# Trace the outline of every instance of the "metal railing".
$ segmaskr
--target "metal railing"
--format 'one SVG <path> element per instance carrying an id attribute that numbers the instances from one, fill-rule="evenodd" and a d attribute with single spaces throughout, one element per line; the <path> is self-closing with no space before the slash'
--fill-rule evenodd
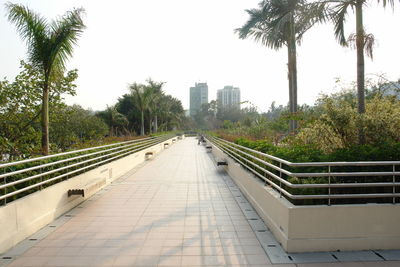
<path id="1" fill-rule="evenodd" d="M 294 204 L 302 205 L 311 204 L 327 204 L 378 203 L 398 203 L 400 195 L 399 190 L 400 182 L 395 181 L 400 174 L 396 169 L 400 165 L 400 161 L 379 161 L 357 162 L 315 162 L 295 163 L 236 144 L 217 137 L 207 136 L 207 140 L 216 146 L 244 167 L 261 179 L 268 185 L 278 191 L 281 197 L 285 197 Z M 298 172 L 299 169 L 307 169 L 307 172 Z"/>
<path id="2" fill-rule="evenodd" d="M 41 157 L 0 164 L 0 198 L 1 204 L 5 204 L 9 202 L 49 186 L 97 167 L 112 161 L 145 149 L 165 141 L 173 137 L 169 135 L 145 138 L 83 149 Z"/>

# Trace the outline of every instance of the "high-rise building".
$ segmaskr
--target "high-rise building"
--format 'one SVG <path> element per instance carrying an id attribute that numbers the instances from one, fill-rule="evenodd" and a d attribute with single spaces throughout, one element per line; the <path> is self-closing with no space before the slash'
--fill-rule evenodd
<path id="1" fill-rule="evenodd" d="M 195 86 L 190 88 L 190 116 L 194 116 L 200 111 L 203 104 L 207 104 L 208 102 L 208 87 L 207 83 L 196 83 Z"/>
<path id="2" fill-rule="evenodd" d="M 217 91 L 217 103 L 219 108 L 223 108 L 232 107 L 240 108 L 240 89 L 236 87 L 230 86 L 225 86 L 224 88 Z"/>

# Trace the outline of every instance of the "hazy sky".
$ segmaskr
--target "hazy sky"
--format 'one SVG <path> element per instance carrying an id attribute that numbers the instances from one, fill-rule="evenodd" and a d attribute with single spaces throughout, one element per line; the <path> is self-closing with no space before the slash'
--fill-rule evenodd
<path id="1" fill-rule="evenodd" d="M 66 98 L 69 104 L 77 103 L 87 108 L 99 110 L 115 103 L 120 96 L 127 92 L 128 83 L 143 82 L 150 77 L 155 80 L 166 82 L 165 91 L 181 100 L 185 108 L 189 108 L 189 88 L 196 82 L 207 82 L 209 86 L 209 100 L 216 99 L 216 91 L 226 85 L 233 85 L 241 89 L 242 101 L 248 100 L 265 112 L 273 100 L 280 104 L 286 104 L 288 100 L 287 71 L 287 51 L 285 47 L 278 51 L 271 50 L 251 40 L 240 40 L 234 32 L 235 28 L 242 26 L 248 18 L 245 9 L 256 7 L 259 0 L 117 0 L 111 1 L 93 0 L 17 0 L 12 2 L 24 4 L 48 18 L 54 18 L 75 7 L 83 7 L 87 10 L 84 21 L 87 26 L 75 49 L 74 56 L 69 62 L 68 69 L 77 68 L 79 73 L 77 96 Z M 333 28 L 330 24 L 315 27 L 305 34 L 302 44 L 298 49 L 298 102 L 312 104 L 320 93 L 330 93 L 335 91 L 335 77 L 340 77 L 347 82 L 355 80 L 356 62 L 355 51 L 338 45 L 333 36 Z M 366 31 L 374 34 L 377 41 L 373 61 L 366 59 L 366 74 L 385 73 L 389 79 L 397 80 L 400 76 L 400 15 L 400 4 L 396 5 L 394 13 L 389 7 L 385 10 L 375 4 L 370 4 L 365 10 Z M 19 61 L 26 58 L 26 47 L 17 34 L 13 25 L 7 21 L 4 6 L 5 0 L 0 0 L 0 77 L 11 79 L 19 72 Z M 348 34 L 354 32 L 354 20 L 351 14 L 346 25 Z"/>

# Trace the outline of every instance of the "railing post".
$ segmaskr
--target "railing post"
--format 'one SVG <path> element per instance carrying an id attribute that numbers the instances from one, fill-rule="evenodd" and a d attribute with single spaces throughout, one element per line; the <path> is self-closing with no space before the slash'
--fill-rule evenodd
<path id="1" fill-rule="evenodd" d="M 393 188 L 392 190 L 394 195 L 396 193 L 396 189 L 395 182 L 396 184 L 395 171 L 395 164 L 393 164 Z M 395 196 L 393 196 L 393 204 L 397 203 L 396 202 Z"/>
<path id="2" fill-rule="evenodd" d="M 282 170 L 281 172 L 282 168 L 282 162 L 279 162 L 280 171 L 279 172 L 279 177 L 282 178 Z M 279 183 L 280 181 L 280 190 L 281 188 L 280 193 L 280 198 L 282 198 L 282 183 L 280 179 Z"/>
<path id="3" fill-rule="evenodd" d="M 328 174 L 329 172 L 328 181 L 328 185 L 329 183 L 328 190 L 328 196 L 329 194 L 328 202 L 328 206 L 332 205 L 331 204 L 331 197 L 330 199 L 331 191 L 331 174 L 330 176 L 331 171 L 331 167 L 332 166 L 328 165 Z"/>

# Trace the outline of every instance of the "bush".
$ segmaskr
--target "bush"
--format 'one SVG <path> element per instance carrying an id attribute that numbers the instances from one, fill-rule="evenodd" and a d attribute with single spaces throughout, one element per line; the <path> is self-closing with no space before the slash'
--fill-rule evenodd
<path id="1" fill-rule="evenodd" d="M 400 142 L 400 102 L 392 97 L 380 97 L 378 96 L 366 102 L 366 113 L 362 115 L 358 114 L 356 108 L 349 102 L 342 99 L 329 98 L 327 97 L 321 100 L 324 113 L 317 119 L 301 130 L 294 138 L 290 140 L 291 144 L 312 145 L 319 149 L 325 153 L 332 153 L 339 149 L 349 148 L 354 146 L 358 143 L 357 132 L 358 126 L 361 125 L 364 130 L 366 138 L 366 143 L 375 146 L 381 146 L 388 143 L 396 143 Z"/>

